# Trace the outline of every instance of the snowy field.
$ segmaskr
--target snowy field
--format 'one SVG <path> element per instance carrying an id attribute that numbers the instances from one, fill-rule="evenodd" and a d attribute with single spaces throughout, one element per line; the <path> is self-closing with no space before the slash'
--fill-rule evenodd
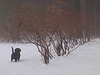
<path id="1" fill-rule="evenodd" d="M 56 56 L 52 59 L 48 65 L 45 65 L 42 61 L 40 53 L 38 52 L 36 47 L 32 44 L 16 44 L 4 43 L 0 43 L 0 75 L 100 75 L 100 39 L 95 39 L 97 40 L 94 40 L 82 46 L 81 46 L 73 52 L 67 57 L 60 57 Z M 10 59 L 11 53 L 11 49 L 12 45 L 15 49 L 16 48 L 18 47 L 22 49 L 21 56 L 21 60 L 18 62 L 11 62 Z"/>

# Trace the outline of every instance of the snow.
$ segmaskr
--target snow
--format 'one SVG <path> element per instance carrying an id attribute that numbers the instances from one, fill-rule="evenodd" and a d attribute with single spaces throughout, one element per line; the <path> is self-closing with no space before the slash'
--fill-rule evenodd
<path id="1" fill-rule="evenodd" d="M 0 43 L 0 75 L 100 75 L 100 46 L 99 42 L 100 44 L 100 39 L 95 39 L 90 42 L 85 44 L 86 45 L 83 45 L 78 48 L 67 57 L 66 56 L 62 56 L 60 57 L 56 56 L 52 59 L 48 65 L 44 64 L 41 58 L 41 56 L 39 52 L 37 50 L 36 46 L 32 44 L 21 44 L 15 43 L 17 44 L 5 43 Z M 18 62 L 12 62 L 10 61 L 11 51 L 11 47 L 17 48 L 21 48 L 22 52 L 21 50 L 21 60 Z"/>

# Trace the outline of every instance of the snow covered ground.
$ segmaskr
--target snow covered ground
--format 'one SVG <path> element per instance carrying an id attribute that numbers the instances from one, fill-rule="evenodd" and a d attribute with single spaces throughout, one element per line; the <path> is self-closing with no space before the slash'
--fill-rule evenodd
<path id="1" fill-rule="evenodd" d="M 32 44 L 16 44 L 4 43 L 0 43 L 0 75 L 100 75 L 100 39 L 95 39 L 97 40 L 94 40 L 82 46 L 81 46 L 73 52 L 67 57 L 60 57 L 56 56 L 52 59 L 48 65 L 43 64 L 40 53 L 38 52 L 36 47 Z M 21 56 L 21 60 L 18 62 L 12 62 L 10 61 L 11 49 L 12 45 L 15 49 L 16 48 L 18 47 L 22 49 Z"/>

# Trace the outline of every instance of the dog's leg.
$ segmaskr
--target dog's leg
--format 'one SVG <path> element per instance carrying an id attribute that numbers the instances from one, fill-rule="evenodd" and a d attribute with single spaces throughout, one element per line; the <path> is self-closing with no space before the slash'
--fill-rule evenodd
<path id="1" fill-rule="evenodd" d="M 12 62 L 14 58 L 13 57 L 11 54 L 11 62 Z"/>
<path id="2" fill-rule="evenodd" d="M 15 62 L 17 62 L 17 59 L 15 59 Z"/>
<path id="3" fill-rule="evenodd" d="M 20 53 L 18 53 L 18 62 L 20 59 Z"/>
<path id="4" fill-rule="evenodd" d="M 12 58 L 11 61 L 12 63 Z"/>
<path id="5" fill-rule="evenodd" d="M 11 62 L 12 62 L 14 58 L 13 59 L 13 55 L 11 55 Z"/>

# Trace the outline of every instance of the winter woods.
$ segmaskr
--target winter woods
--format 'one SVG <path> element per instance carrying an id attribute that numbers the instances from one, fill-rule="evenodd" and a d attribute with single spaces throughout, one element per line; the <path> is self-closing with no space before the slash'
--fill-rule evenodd
<path id="1" fill-rule="evenodd" d="M 17 12 L 15 14 L 14 19 L 11 26 L 7 28 L 7 31 L 10 35 L 12 41 L 19 41 L 23 42 L 32 43 L 36 45 L 43 58 L 44 63 L 47 64 L 49 63 L 49 59 L 52 59 L 53 57 L 52 51 L 53 51 L 59 56 L 67 56 L 79 46 L 89 41 L 95 36 L 95 30 L 97 14 L 96 5 L 94 0 L 56 0 L 40 0 L 40 4 L 39 6 L 31 3 L 24 3 L 24 1 L 23 0 L 19 0 L 17 7 L 16 5 L 16 10 Z"/>

